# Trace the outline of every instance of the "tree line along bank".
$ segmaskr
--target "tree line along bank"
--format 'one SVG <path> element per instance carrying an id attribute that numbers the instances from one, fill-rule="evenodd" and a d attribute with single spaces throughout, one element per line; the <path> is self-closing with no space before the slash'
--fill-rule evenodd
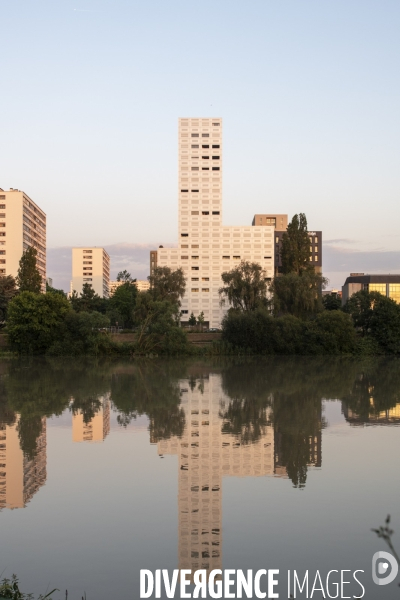
<path id="1" fill-rule="evenodd" d="M 170 355 L 207 353 L 218 354 L 276 354 L 280 355 L 357 354 L 400 354 L 400 306 L 393 300 L 375 292 L 360 291 L 353 295 L 342 308 L 340 299 L 334 294 L 322 296 L 322 290 L 328 281 L 309 262 L 309 242 L 306 216 L 301 214 L 294 217 L 282 239 L 282 273 L 271 282 L 267 280 L 260 264 L 243 261 L 235 268 L 222 274 L 222 285 L 219 291 L 221 303 L 228 303 L 229 309 L 222 323 L 222 340 L 206 349 L 195 348 L 189 343 L 187 334 L 180 326 L 180 307 L 186 284 L 182 269 L 172 270 L 168 267 L 157 267 L 150 279 L 150 290 L 139 292 L 130 274 L 125 271 L 118 274 L 118 280 L 123 282 L 109 299 L 99 297 L 87 283 L 79 295 L 75 291 L 68 300 L 63 291 L 48 287 L 45 294 L 40 293 L 41 277 L 36 266 L 36 250 L 30 247 L 22 256 L 17 278 L 6 276 L 0 278 L 0 318 L 7 336 L 10 350 L 19 354 L 79 355 L 86 354 Z M 107 332 L 107 327 L 115 324 L 135 331 L 134 342 L 117 344 Z M 191 315 L 189 322 L 202 324 L 204 318 Z"/>

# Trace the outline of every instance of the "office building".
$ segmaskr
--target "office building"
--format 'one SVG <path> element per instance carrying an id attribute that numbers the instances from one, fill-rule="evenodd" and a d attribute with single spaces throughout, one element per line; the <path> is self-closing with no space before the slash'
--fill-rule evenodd
<path id="1" fill-rule="evenodd" d="M 286 231 L 288 224 L 288 214 L 254 214 L 252 225 L 255 226 L 273 226 L 275 230 L 282 231 Z"/>
<path id="2" fill-rule="evenodd" d="M 80 409 L 72 415 L 73 442 L 103 442 L 110 431 L 110 403 L 109 394 L 101 398 L 101 405 L 99 409 L 89 421 L 85 421 L 84 415 Z"/>
<path id="3" fill-rule="evenodd" d="M 378 292 L 392 299 L 398 303 L 400 303 L 400 275 L 384 274 L 370 275 L 362 273 L 350 273 L 350 276 L 346 279 L 345 283 L 342 287 L 342 304 L 344 305 L 351 296 L 358 291 L 365 290 L 369 292 Z"/>
<path id="4" fill-rule="evenodd" d="M 45 482 L 47 477 L 46 468 L 46 417 L 41 418 L 41 432 L 36 441 L 36 454 L 31 458 L 25 456 L 21 447 L 18 433 L 19 415 L 14 425 L 0 425 L 0 509 L 5 508 L 13 509 L 18 508 L 24 508 L 34 495 Z"/>
<path id="5" fill-rule="evenodd" d="M 265 279 L 272 279 L 274 271 L 273 236 L 274 226 L 260 226 L 230 227 L 222 225 L 222 182 L 223 160 L 222 119 L 181 118 L 179 122 L 179 189 L 178 212 L 178 234 L 179 240 L 177 248 L 161 248 L 151 253 L 151 271 L 156 266 L 167 266 L 174 270 L 181 266 L 186 277 L 186 291 L 182 303 L 182 323 L 187 324 L 189 315 L 193 312 L 196 317 L 203 311 L 206 326 L 219 327 L 222 319 L 230 306 L 221 306 L 218 291 L 222 284 L 221 274 L 234 268 L 243 260 L 259 263 L 265 271 Z"/>
<path id="6" fill-rule="evenodd" d="M 83 284 L 87 283 L 91 285 L 95 292 L 101 297 L 109 298 L 110 268 L 110 258 L 107 252 L 103 248 L 93 247 L 85 247 L 83 248 L 72 248 L 72 271 L 71 292 L 75 291 L 79 294 L 82 292 Z"/>
<path id="7" fill-rule="evenodd" d="M 18 274 L 19 264 L 22 254 L 30 247 L 37 249 L 37 267 L 42 278 L 42 292 L 46 291 L 46 215 L 32 199 L 25 193 L 16 189 L 11 189 L 7 191 L 0 189 L 0 275 L 10 275 L 15 278 Z"/>

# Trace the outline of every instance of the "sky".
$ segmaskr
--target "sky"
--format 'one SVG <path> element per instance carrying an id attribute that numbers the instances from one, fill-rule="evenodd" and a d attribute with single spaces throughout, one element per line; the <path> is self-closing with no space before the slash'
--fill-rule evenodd
<path id="1" fill-rule="evenodd" d="M 222 117 L 224 122 L 223 171 L 224 225 L 250 225 L 255 212 L 305 213 L 311 230 L 322 230 L 324 242 L 323 265 L 333 287 L 341 286 L 350 271 L 400 273 L 400 3 L 396 0 L 337 0 L 333 3 L 310 0 L 222 0 L 197 3 L 178 0 L 0 0 L 2 47 L 0 55 L 0 187 L 23 189 L 47 214 L 48 272 L 55 284 L 68 290 L 71 265 L 70 246 L 96 245 L 111 249 L 112 277 L 121 266 L 129 266 L 140 279 L 148 274 L 148 249 L 177 243 L 177 138 L 179 117 Z"/>

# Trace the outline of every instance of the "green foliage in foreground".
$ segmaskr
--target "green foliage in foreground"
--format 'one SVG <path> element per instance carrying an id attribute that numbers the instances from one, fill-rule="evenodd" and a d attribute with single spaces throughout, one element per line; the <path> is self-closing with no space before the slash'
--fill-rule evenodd
<path id="1" fill-rule="evenodd" d="M 257 354 L 299 355 L 327 355 L 352 354 L 357 351 L 357 336 L 350 317 L 341 311 L 327 311 L 320 313 L 313 321 L 304 321 L 291 315 L 274 318 L 264 310 L 260 309 L 251 313 L 244 313 L 230 312 L 223 321 L 223 341 L 249 352 Z"/>
<path id="2" fill-rule="evenodd" d="M 19 586 L 19 582 L 17 576 L 13 575 L 11 579 L 3 579 L 0 583 L 0 600 L 33 600 L 33 594 L 26 594 L 20 591 Z M 51 600 L 51 595 L 58 589 L 55 589 L 45 595 L 46 596 L 40 595 L 37 600 Z"/>

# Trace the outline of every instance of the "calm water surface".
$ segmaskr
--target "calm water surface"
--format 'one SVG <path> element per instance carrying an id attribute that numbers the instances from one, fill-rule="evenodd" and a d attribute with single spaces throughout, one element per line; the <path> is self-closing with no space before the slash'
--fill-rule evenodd
<path id="1" fill-rule="evenodd" d="M 331 569 L 364 569 L 365 598 L 400 599 L 400 591 L 396 584 L 376 587 L 371 578 L 372 554 L 387 547 L 371 532 L 390 512 L 400 550 L 400 371 L 398 360 L 359 361 L 335 359 L 285 359 L 261 360 L 222 359 L 214 362 L 166 360 L 143 362 L 54 361 L 0 362 L 0 572 L 18 574 L 24 590 L 41 593 L 58 586 L 62 591 L 53 598 L 80 599 L 85 590 L 88 600 L 139 598 L 139 569 L 282 569 L 281 597 L 285 597 L 287 569 L 327 572 Z M 360 586 L 346 586 L 347 595 L 360 594 Z"/>

